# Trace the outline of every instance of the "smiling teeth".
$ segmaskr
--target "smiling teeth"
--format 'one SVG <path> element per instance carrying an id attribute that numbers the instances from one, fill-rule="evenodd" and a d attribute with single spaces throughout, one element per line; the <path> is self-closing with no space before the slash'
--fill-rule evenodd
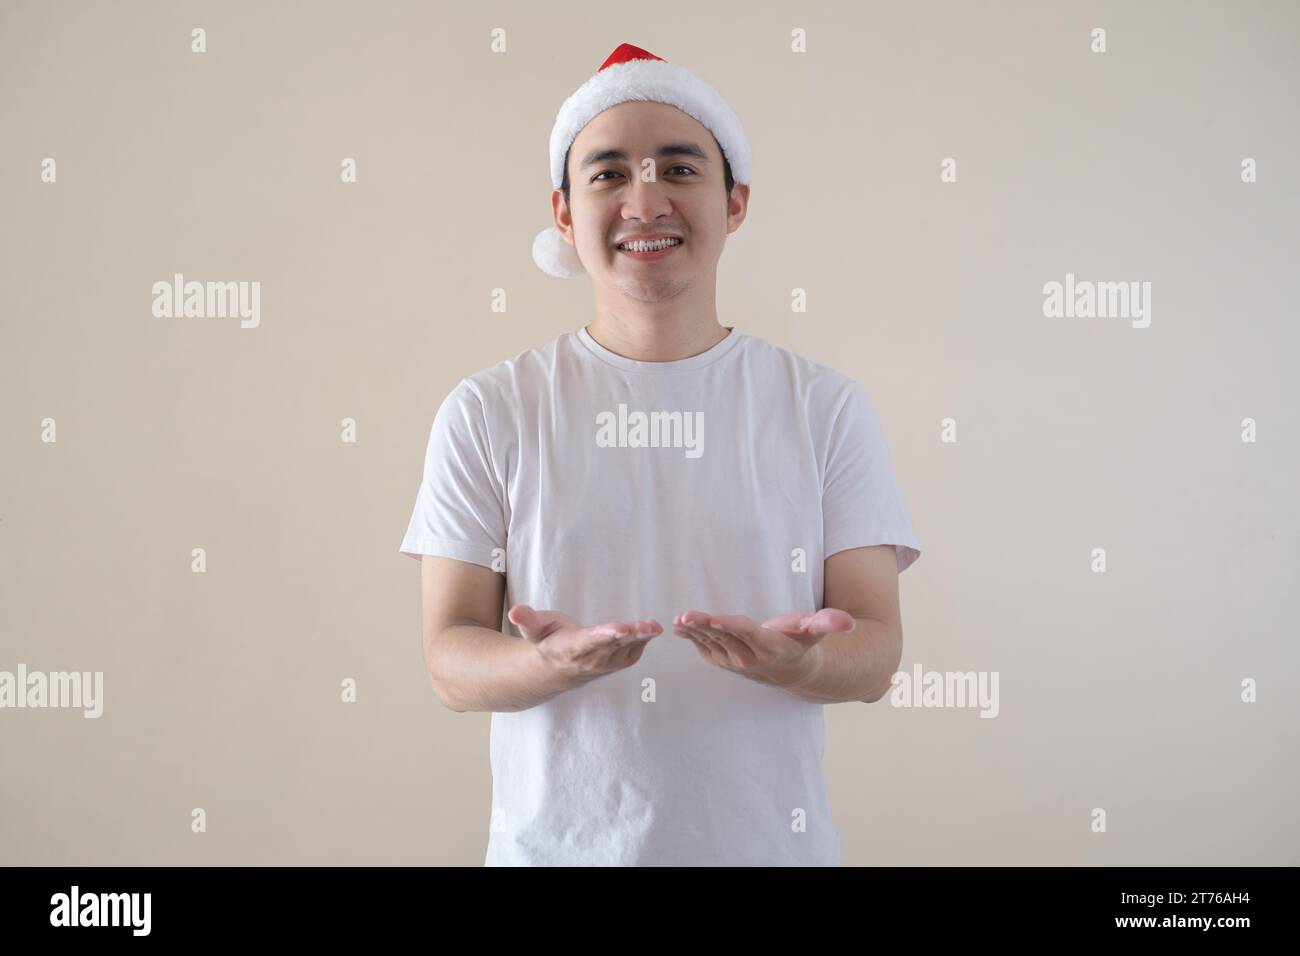
<path id="1" fill-rule="evenodd" d="M 656 251 L 680 244 L 680 239 L 666 239 L 646 242 L 644 241 L 632 241 L 620 244 L 618 248 L 628 251 L 641 252 Z"/>

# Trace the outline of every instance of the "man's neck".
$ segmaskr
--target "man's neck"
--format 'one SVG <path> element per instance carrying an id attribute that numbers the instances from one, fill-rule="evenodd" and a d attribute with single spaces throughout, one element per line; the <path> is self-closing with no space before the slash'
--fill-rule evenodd
<path id="1" fill-rule="evenodd" d="M 688 319 L 678 316 L 664 316 L 659 318 L 625 317 L 609 314 L 599 315 L 586 327 L 588 333 L 599 345 L 620 356 L 638 361 L 651 362 L 670 362 L 692 357 L 710 349 L 728 336 L 730 328 L 720 325 L 715 315 L 708 319 Z"/>

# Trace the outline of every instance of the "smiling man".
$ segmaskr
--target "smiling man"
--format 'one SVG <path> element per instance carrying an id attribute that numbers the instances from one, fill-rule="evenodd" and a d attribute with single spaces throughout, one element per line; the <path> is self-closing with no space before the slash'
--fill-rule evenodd
<path id="1" fill-rule="evenodd" d="M 821 772 L 825 703 L 879 701 L 900 661 L 902 636 L 897 576 L 920 556 L 877 419 L 862 389 L 847 376 L 718 322 L 715 273 L 727 239 L 746 219 L 751 153 L 738 117 L 715 91 L 685 69 L 625 43 L 561 106 L 550 140 L 553 225 L 534 240 L 534 260 L 552 276 L 589 275 L 595 299 L 591 324 L 461 380 L 434 415 L 421 485 L 400 551 L 422 561 L 422 628 L 428 676 L 440 700 L 455 711 L 490 711 L 493 791 L 486 865 L 838 865 L 841 851 Z"/>

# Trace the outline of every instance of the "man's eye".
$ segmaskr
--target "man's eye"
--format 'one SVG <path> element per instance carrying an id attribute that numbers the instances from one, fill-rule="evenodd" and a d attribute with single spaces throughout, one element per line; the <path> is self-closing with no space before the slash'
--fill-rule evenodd
<path id="1" fill-rule="evenodd" d="M 670 174 L 677 170 L 683 170 L 692 175 L 697 175 L 693 169 L 684 165 L 679 164 L 672 167 L 666 171 Z M 620 175 L 617 171 L 609 170 L 605 170 L 592 177 L 591 182 L 600 181 L 603 176 L 607 174 Z"/>

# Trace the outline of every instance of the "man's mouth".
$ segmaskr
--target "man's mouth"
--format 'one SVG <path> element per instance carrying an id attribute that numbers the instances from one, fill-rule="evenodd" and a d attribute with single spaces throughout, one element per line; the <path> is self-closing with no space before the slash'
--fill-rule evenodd
<path id="1" fill-rule="evenodd" d="M 655 258 L 665 255 L 682 244 L 682 239 L 674 237 L 654 240 L 630 240 L 616 245 L 617 250 L 637 258 Z"/>

